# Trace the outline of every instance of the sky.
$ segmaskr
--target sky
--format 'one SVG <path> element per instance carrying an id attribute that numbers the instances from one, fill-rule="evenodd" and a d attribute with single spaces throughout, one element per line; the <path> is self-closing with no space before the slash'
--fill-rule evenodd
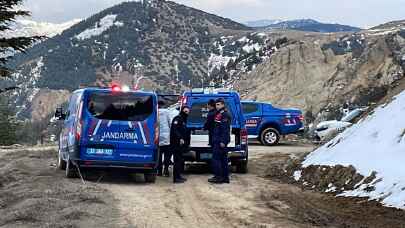
<path id="1" fill-rule="evenodd" d="M 325 22 L 345 24 L 366 28 L 390 21 L 405 19 L 405 0 L 173 0 L 176 2 L 196 8 L 241 22 L 264 19 L 293 19 L 310 18 Z M 59 23 L 78 18 L 85 18 L 106 8 L 127 0 L 25 0 L 25 7 L 32 11 L 33 19 L 37 21 L 43 21 Z"/>

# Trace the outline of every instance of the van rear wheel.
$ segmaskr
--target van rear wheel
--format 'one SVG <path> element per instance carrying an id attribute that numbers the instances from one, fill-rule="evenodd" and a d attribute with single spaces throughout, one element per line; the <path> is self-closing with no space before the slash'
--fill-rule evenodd
<path id="1" fill-rule="evenodd" d="M 260 142 L 264 145 L 269 146 L 273 146 L 278 145 L 278 144 L 280 140 L 280 135 L 279 131 L 275 129 L 270 127 L 271 128 L 265 128 L 267 129 L 263 130 L 260 136 Z"/>
<path id="2" fill-rule="evenodd" d="M 144 176 L 145 182 L 148 183 L 155 183 L 156 181 L 156 175 L 157 177 L 156 173 L 145 173 Z"/>
<path id="3" fill-rule="evenodd" d="M 65 176 L 68 178 L 75 178 L 79 175 L 77 175 L 77 171 L 75 169 L 74 165 L 70 159 L 68 158 L 67 162 L 66 163 Z"/>
<path id="4" fill-rule="evenodd" d="M 248 162 L 243 160 L 241 161 L 237 161 L 239 162 L 235 163 L 236 171 L 237 173 L 244 174 L 248 173 Z"/>

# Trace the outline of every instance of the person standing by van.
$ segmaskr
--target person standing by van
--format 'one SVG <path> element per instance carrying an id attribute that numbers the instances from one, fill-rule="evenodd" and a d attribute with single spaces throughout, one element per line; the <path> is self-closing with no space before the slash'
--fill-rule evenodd
<path id="1" fill-rule="evenodd" d="M 208 131 L 209 139 L 209 144 L 212 148 L 213 143 L 212 142 L 212 137 L 215 121 L 216 108 L 215 105 L 215 100 L 211 99 L 210 99 L 207 105 L 208 111 L 210 112 L 208 112 L 206 121 L 204 125 L 204 130 Z"/>
<path id="2" fill-rule="evenodd" d="M 173 119 L 170 131 L 170 143 L 174 158 L 173 179 L 173 183 L 183 183 L 187 180 L 181 176 L 184 169 L 183 153 L 185 153 L 190 145 L 191 133 L 187 128 L 187 119 L 190 112 L 190 107 L 184 106 L 181 110 L 180 114 Z"/>
<path id="3" fill-rule="evenodd" d="M 230 136 L 231 118 L 228 112 L 225 107 L 225 100 L 222 98 L 218 98 L 216 101 L 216 106 L 217 112 L 214 119 L 215 123 L 213 130 L 213 154 L 212 163 L 214 171 L 214 177 L 207 180 L 211 183 L 219 184 L 224 183 L 230 183 L 229 177 L 228 154 L 227 147 L 230 142 Z"/>
<path id="4" fill-rule="evenodd" d="M 159 147 L 160 151 L 158 171 L 158 175 L 160 176 L 165 175 L 163 176 L 168 177 L 170 176 L 169 172 L 169 168 L 171 160 L 172 154 L 170 144 L 170 129 L 171 123 L 170 112 L 168 109 L 160 108 L 159 111 L 159 124 L 160 128 Z M 159 101 L 159 105 L 162 106 L 165 104 Z"/>

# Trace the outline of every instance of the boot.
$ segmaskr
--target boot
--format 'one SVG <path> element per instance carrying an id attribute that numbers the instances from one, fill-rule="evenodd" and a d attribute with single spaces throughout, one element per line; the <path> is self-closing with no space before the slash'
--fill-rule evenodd
<path id="1" fill-rule="evenodd" d="M 163 172 L 163 176 L 166 177 L 170 177 L 170 174 L 168 168 L 165 168 Z"/>
<path id="2" fill-rule="evenodd" d="M 221 179 L 215 176 L 213 177 L 208 179 L 208 182 L 213 183 L 218 183 L 222 181 Z"/>
<path id="3" fill-rule="evenodd" d="M 186 182 L 184 180 L 180 179 L 176 179 L 172 182 L 175 184 L 180 184 Z"/>

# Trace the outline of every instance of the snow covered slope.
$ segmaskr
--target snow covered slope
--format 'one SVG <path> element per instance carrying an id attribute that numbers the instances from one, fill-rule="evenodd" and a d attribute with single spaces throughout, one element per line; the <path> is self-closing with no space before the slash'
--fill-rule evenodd
<path id="1" fill-rule="evenodd" d="M 59 24 L 50 23 L 46 22 L 39 22 L 28 20 L 19 20 L 14 24 L 12 26 L 12 30 L 6 31 L 5 34 L 6 37 L 32 36 L 43 36 L 52 37 L 62 33 L 65 30 L 76 24 L 80 21 L 82 20 L 79 19 L 74 19 L 74 20 Z"/>
<path id="2" fill-rule="evenodd" d="M 38 22 L 29 20 L 25 20 L 21 19 L 10 25 L 11 29 L 3 32 L 0 36 L 2 38 L 23 37 L 40 36 L 44 36 L 50 38 L 60 34 L 65 30 L 71 27 L 81 21 L 80 19 L 74 19 L 74 20 L 59 24 L 55 24 L 46 22 Z M 0 56 L 5 57 L 13 56 L 17 53 L 10 49 L 10 50 L 4 52 L 0 54 Z M 38 41 L 38 43 L 40 42 L 42 41 Z"/>
<path id="3" fill-rule="evenodd" d="M 382 106 L 378 108 L 368 117 L 339 135 L 333 140 L 309 155 L 303 163 L 303 167 L 305 168 L 311 165 L 319 165 L 334 166 L 339 165 L 348 166 L 352 165 L 356 168 L 357 172 L 366 177 L 371 175 L 376 172 L 376 177 L 370 184 L 364 184 L 364 180 L 357 185 L 354 190 L 342 192 L 341 196 L 347 196 L 368 197 L 372 200 L 379 200 L 385 205 L 405 209 L 405 117 L 405 90 L 402 93 L 395 97 L 391 103 Z"/>

